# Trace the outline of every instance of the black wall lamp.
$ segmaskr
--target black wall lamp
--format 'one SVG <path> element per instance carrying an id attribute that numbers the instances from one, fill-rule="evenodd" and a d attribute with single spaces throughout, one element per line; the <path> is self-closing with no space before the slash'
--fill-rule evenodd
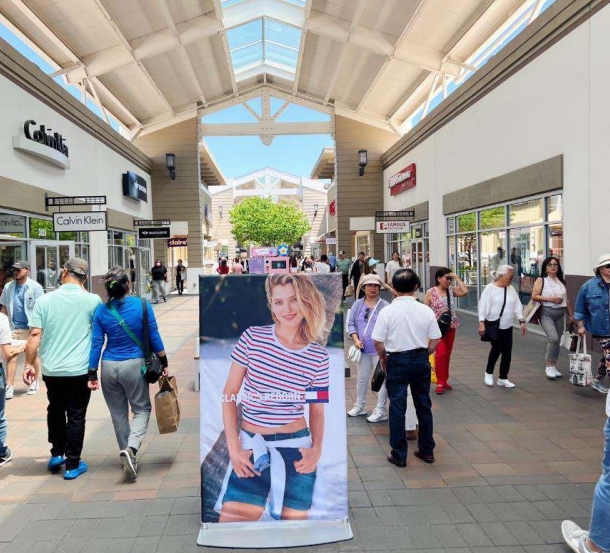
<path id="1" fill-rule="evenodd" d="M 171 179 L 174 180 L 176 179 L 176 158 L 175 154 L 171 153 L 166 153 L 166 168 L 168 169 L 169 173 Z"/>
<path id="2" fill-rule="evenodd" d="M 360 176 L 363 176 L 365 173 L 364 168 L 367 166 L 368 162 L 368 151 L 364 149 L 360 149 L 358 152 L 359 172 Z"/>
<path id="3" fill-rule="evenodd" d="M 313 215 L 314 219 L 317 216 L 318 212 L 318 204 L 314 204 L 313 207 L 314 212 Z"/>
<path id="4" fill-rule="evenodd" d="M 219 205 L 218 207 L 219 217 L 222 218 L 223 214 L 223 205 Z"/>

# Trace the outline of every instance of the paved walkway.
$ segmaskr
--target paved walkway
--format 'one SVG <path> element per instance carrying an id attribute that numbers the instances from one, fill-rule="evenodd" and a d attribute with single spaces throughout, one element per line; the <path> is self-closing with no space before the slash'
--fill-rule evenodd
<path id="1" fill-rule="evenodd" d="M 474 319 L 464 314 L 454 353 L 451 379 L 455 390 L 433 398 L 437 447 L 435 465 L 427 465 L 410 455 L 407 469 L 398 469 L 386 463 L 387 423 L 371 425 L 362 417 L 348 420 L 350 515 L 355 536 L 352 541 L 307 549 L 318 551 L 406 551 L 496 553 L 566 553 L 559 526 L 567 516 L 587 525 L 593 488 L 600 471 L 605 398 L 591 389 L 577 389 L 564 380 L 552 382 L 543 377 L 544 340 L 538 336 L 516 337 L 511 379 L 519 386 L 514 390 L 483 386 L 483 368 L 488 347 L 476 338 Z M 203 551 L 195 545 L 199 522 L 198 399 L 193 389 L 195 362 L 193 356 L 198 320 L 198 300 L 171 296 L 169 303 L 154 306 L 179 384 L 183 418 L 179 434 L 158 436 L 154 420 L 141 452 L 140 476 L 135 484 L 124 483 L 108 413 L 100 393 L 96 393 L 90 406 L 84 457 L 92 468 L 77 480 L 70 483 L 45 471 L 47 451 L 44 395 L 26 396 L 22 385 L 7 406 L 11 446 L 16 460 L 0 471 L 0 552 L 144 552 Z M 355 370 L 346 381 L 349 403 L 355 395 Z M 566 372 L 567 357 L 563 354 L 559 368 Z M 369 406 L 373 408 L 374 398 L 370 393 Z"/>

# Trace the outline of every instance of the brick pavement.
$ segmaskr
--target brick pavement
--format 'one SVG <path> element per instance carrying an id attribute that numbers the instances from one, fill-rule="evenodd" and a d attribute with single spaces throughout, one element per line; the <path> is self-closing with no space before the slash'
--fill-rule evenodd
<path id="1" fill-rule="evenodd" d="M 477 340 L 474 319 L 463 314 L 452 362 L 453 391 L 433 398 L 437 463 L 429 466 L 410 455 L 407 469 L 398 469 L 386 463 L 388 424 L 371 425 L 362 417 L 348 420 L 350 515 L 355 536 L 352 541 L 311 548 L 317 551 L 397 551 L 499 553 L 567 553 L 558 525 L 566 516 L 588 525 L 592 491 L 599 474 L 603 439 L 604 397 L 590 389 L 577 389 L 563 380 L 552 382 L 543 377 L 544 340 L 539 336 L 516 337 L 511 378 L 519 387 L 513 390 L 486 387 L 481 380 L 488 346 Z M 8 401 L 9 439 L 16 460 L 0 471 L 0 553 L 92 552 L 101 551 L 144 553 L 203 550 L 195 545 L 199 525 L 198 398 L 192 387 L 196 363 L 193 359 L 198 320 L 196 298 L 171 296 L 169 303 L 154 307 L 180 388 L 182 423 L 178 434 L 159 436 L 153 420 L 141 451 L 139 478 L 135 484 L 124 483 L 107 408 L 99 391 L 92 397 L 83 457 L 90 465 L 89 472 L 70 483 L 44 470 L 48 456 L 44 395 L 24 396 L 25 386 L 19 385 L 15 399 Z M 346 381 L 348 402 L 354 401 L 355 370 Z M 566 368 L 567 358 L 563 352 L 559 370 Z M 374 396 L 369 394 L 369 408 L 374 406 Z"/>

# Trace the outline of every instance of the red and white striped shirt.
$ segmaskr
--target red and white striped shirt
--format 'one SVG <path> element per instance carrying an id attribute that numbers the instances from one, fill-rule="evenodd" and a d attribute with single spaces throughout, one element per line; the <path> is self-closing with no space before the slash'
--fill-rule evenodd
<path id="1" fill-rule="evenodd" d="M 241 336 L 231 355 L 232 360 L 247 369 L 242 390 L 241 397 L 243 419 L 253 425 L 264 427 L 278 427 L 295 421 L 304 416 L 306 403 L 319 402 L 328 402 L 329 372 L 329 356 L 327 351 L 317 343 L 311 343 L 299 350 L 288 349 L 279 342 L 275 333 L 275 325 L 249 327 Z"/>

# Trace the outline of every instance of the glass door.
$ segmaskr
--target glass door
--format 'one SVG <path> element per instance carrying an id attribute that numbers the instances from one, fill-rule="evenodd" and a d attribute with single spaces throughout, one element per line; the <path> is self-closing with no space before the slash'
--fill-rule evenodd
<path id="1" fill-rule="evenodd" d="M 60 284 L 59 279 L 63 265 L 69 258 L 74 256 L 75 245 L 73 241 L 46 241 L 32 240 L 29 245 L 30 250 L 31 274 L 31 278 L 35 279 L 43 288 L 46 293 L 57 288 Z"/>
<path id="2" fill-rule="evenodd" d="M 421 282 L 421 287 L 418 293 L 420 300 L 423 299 L 428 286 L 428 255 L 427 248 L 428 238 L 424 239 L 423 226 L 421 225 L 415 225 L 411 227 L 411 269 L 415 271 L 419 277 Z"/>

